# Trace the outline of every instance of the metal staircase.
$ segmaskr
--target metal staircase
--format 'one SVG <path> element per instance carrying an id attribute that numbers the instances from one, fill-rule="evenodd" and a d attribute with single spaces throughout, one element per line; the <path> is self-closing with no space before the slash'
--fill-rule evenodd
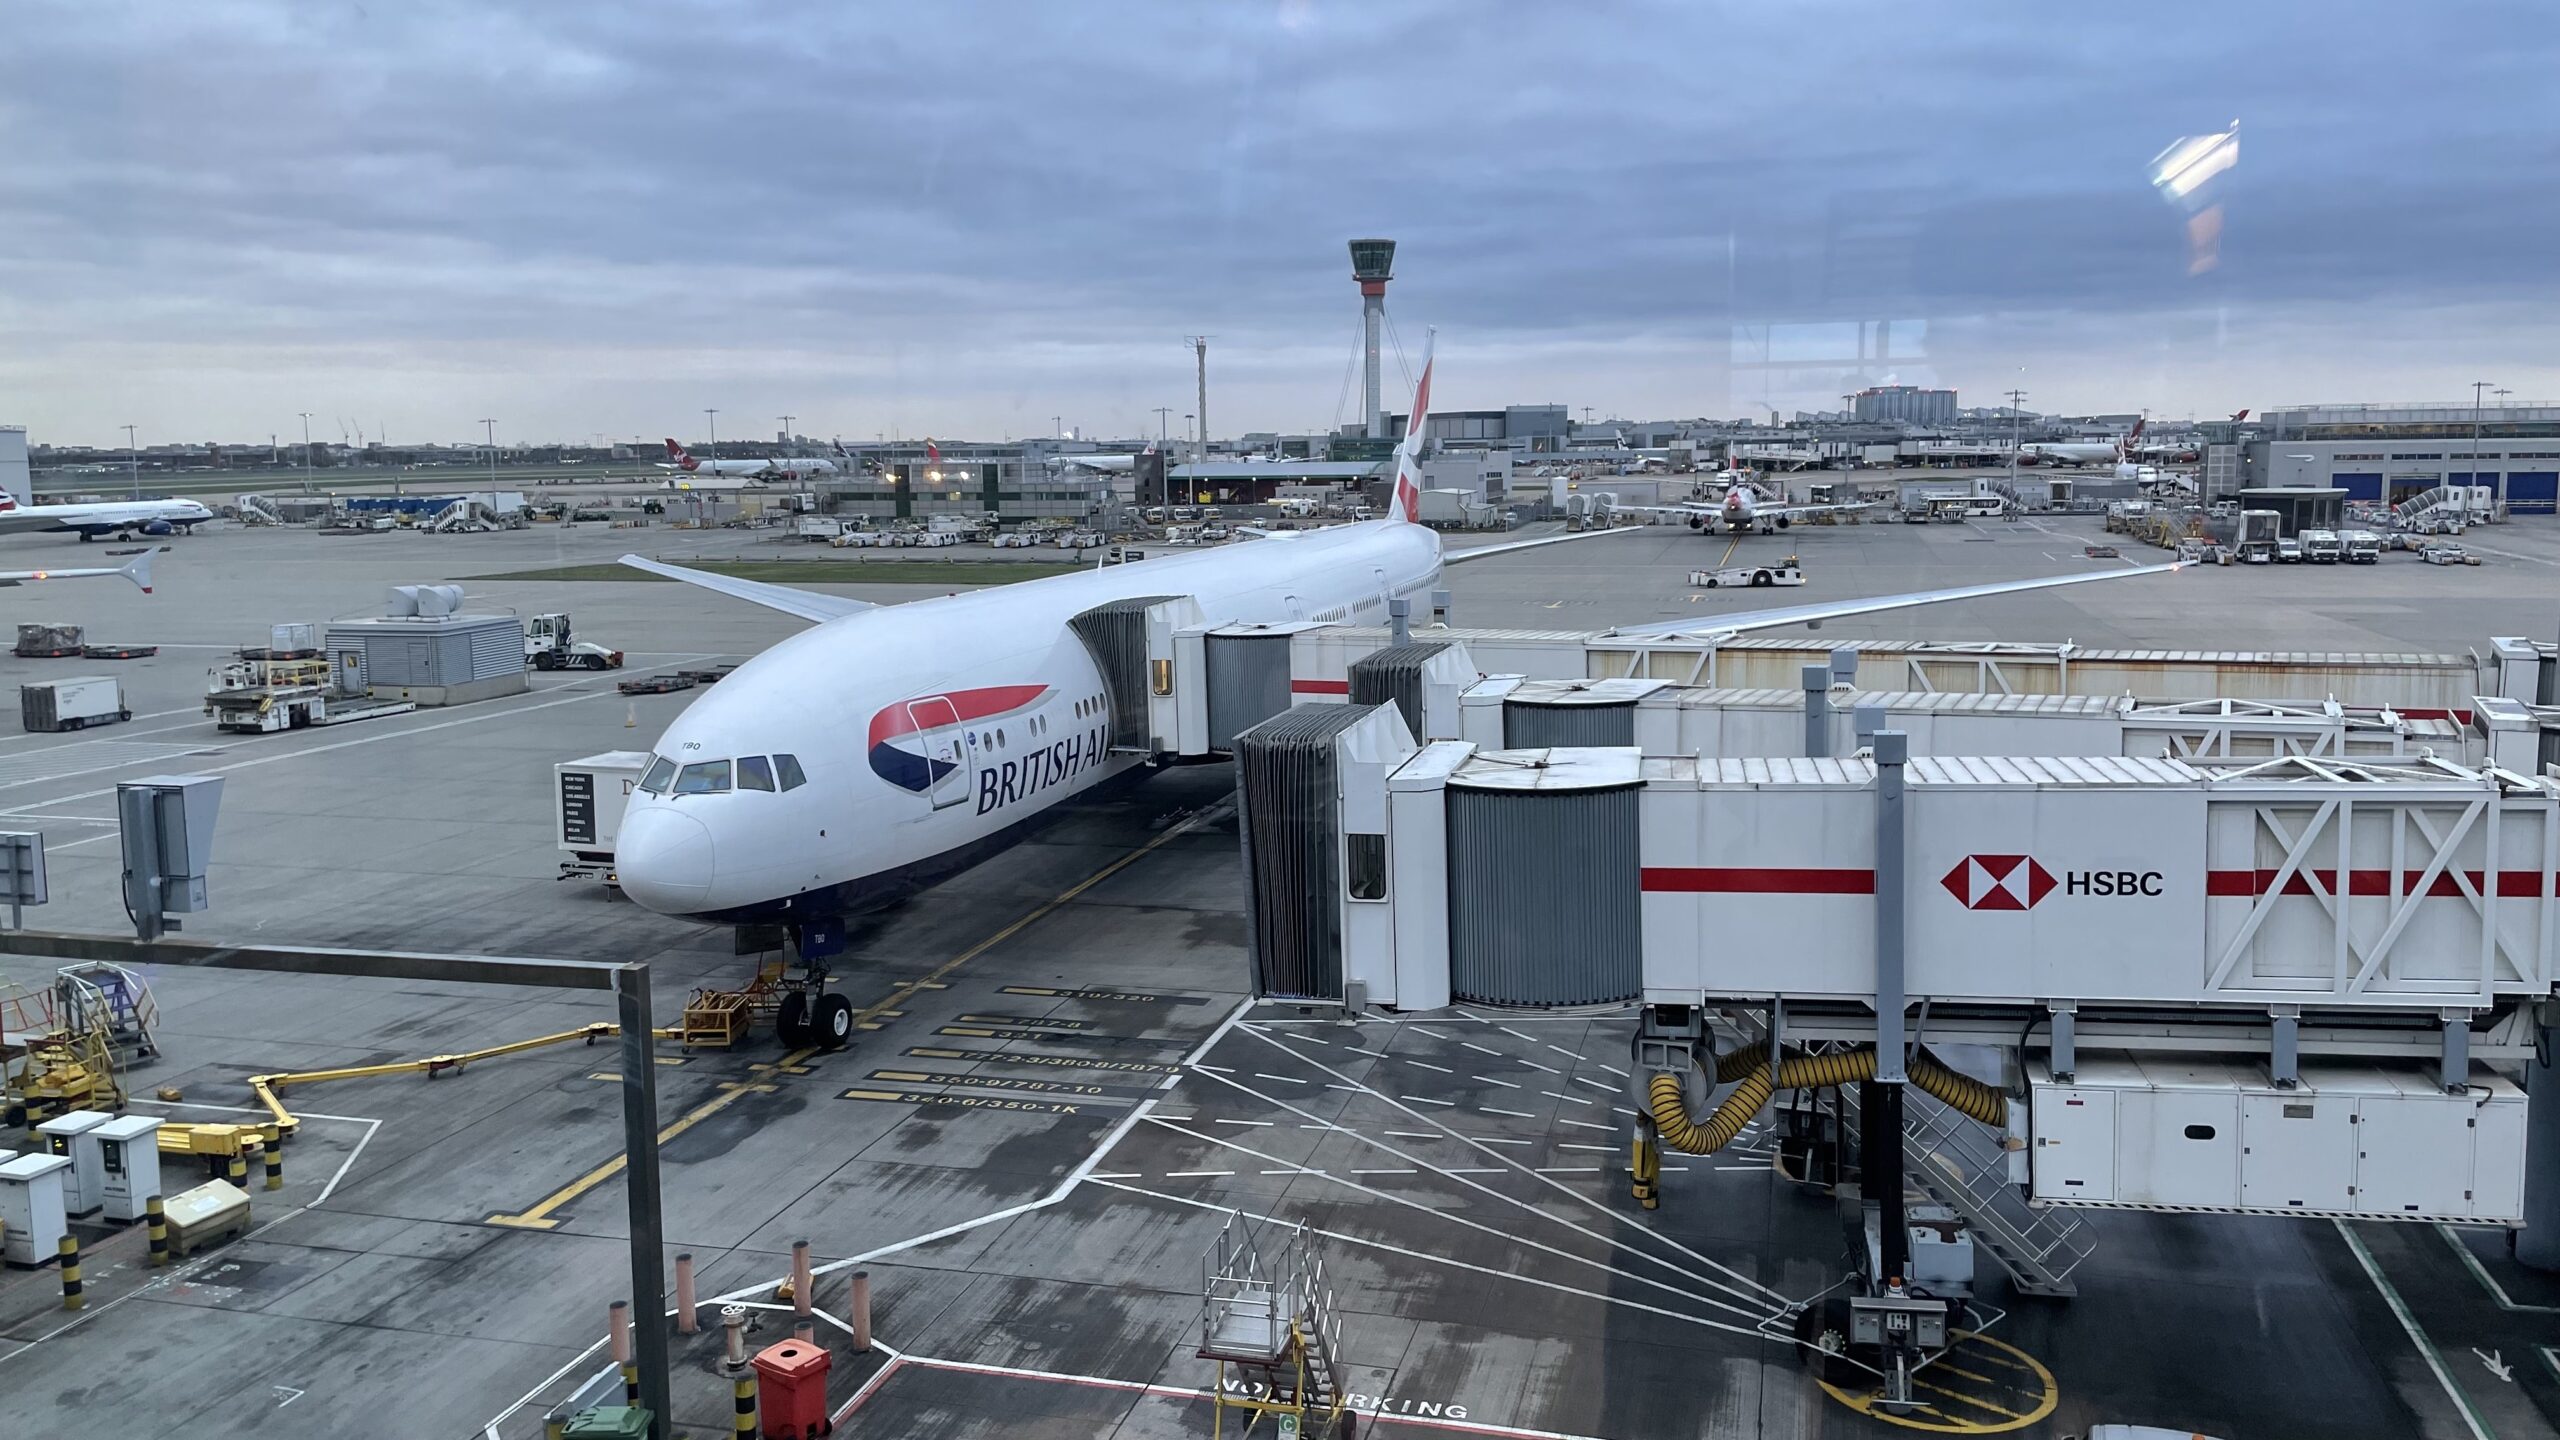
<path id="1" fill-rule="evenodd" d="M 1244 1432 L 1263 1414 L 1272 1414 L 1284 1434 L 1350 1436 L 1356 1423 L 1341 1376 L 1341 1325 L 1332 1290 L 1310 1229 L 1303 1223 L 1266 1259 L 1239 1216 L 1231 1216 L 1204 1258 L 1203 1308 L 1198 1356 L 1217 1363 L 1217 1382 L 1213 1392 L 1213 1436 L 1222 1435 L 1226 1411 L 1245 1410 Z M 1229 1366 L 1239 1371 L 1239 1381 L 1229 1381 Z"/>
<path id="2" fill-rule="evenodd" d="M 2482 504 L 2477 491 L 2485 487 L 2441 486 L 2419 494 L 2391 508 L 2392 520 L 2401 528 L 2411 528 L 2429 520 L 2462 523 L 2477 523 L 2489 519 L 2488 506 Z"/>
<path id="3" fill-rule="evenodd" d="M 242 494 L 235 497 L 235 505 L 242 523 L 252 525 L 281 525 L 286 523 L 281 513 L 266 497 L 256 494 Z"/>
<path id="4" fill-rule="evenodd" d="M 1912 1085 L 1904 1096 L 1903 1170 L 1906 1183 L 1953 1212 L 1978 1246 L 1996 1258 L 2020 1294 L 2043 1297 L 2069 1297 L 2077 1293 L 2069 1274 L 2094 1251 L 2096 1239 L 2082 1218 L 2066 1209 L 2030 1205 L 2008 1177 L 2009 1156 L 1997 1134 Z M 1855 1088 L 1841 1088 L 1843 1125 L 1853 1125 L 1858 1109 Z"/>

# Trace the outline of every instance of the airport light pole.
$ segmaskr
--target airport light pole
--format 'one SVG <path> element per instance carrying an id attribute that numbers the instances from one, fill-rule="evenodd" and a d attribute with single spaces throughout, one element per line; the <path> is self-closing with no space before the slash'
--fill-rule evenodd
<path id="1" fill-rule="evenodd" d="M 494 419 L 484 418 L 480 421 L 484 426 L 484 432 L 487 437 L 489 472 L 492 495 L 491 505 L 495 505 L 494 494 L 497 484 L 497 451 L 494 439 Z"/>
<path id="2" fill-rule="evenodd" d="M 2021 403 L 2026 393 L 2021 389 L 2013 389 L 2005 394 L 2010 401 L 2013 425 L 2012 445 L 2009 457 L 2009 481 L 2013 496 L 2016 488 L 2020 445 L 2022 436 L 2022 414 Z"/>
<path id="3" fill-rule="evenodd" d="M 706 447 L 706 454 L 713 459 L 717 460 L 716 422 L 717 408 L 706 408 L 704 412 L 709 426 L 709 431 Z"/>
<path id="4" fill-rule="evenodd" d="M 311 490 L 311 443 L 309 433 L 309 421 L 312 412 L 298 412 L 302 421 L 303 439 L 301 462 L 303 491 L 307 495 Z"/>
<path id="5" fill-rule="evenodd" d="M 793 441 L 792 422 L 796 417 L 786 414 L 778 417 L 782 427 L 782 435 L 783 443 L 787 446 Z"/>
<path id="6" fill-rule="evenodd" d="M 2491 388 L 2494 382 L 2480 381 L 2472 383 L 2475 395 L 2471 461 L 2472 466 L 2470 484 L 2476 487 L 2479 483 L 2477 466 L 2480 455 L 2482 435 L 2482 393 Z"/>
<path id="7" fill-rule="evenodd" d="M 121 427 L 128 432 L 129 481 L 132 499 L 139 500 L 138 463 L 138 448 L 136 444 L 136 426 L 128 424 Z"/>

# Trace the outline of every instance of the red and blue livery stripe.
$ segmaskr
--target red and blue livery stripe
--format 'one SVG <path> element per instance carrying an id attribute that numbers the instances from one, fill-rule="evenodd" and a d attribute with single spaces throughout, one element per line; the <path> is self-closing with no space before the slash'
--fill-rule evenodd
<path id="1" fill-rule="evenodd" d="M 868 759 L 873 772 L 888 783 L 922 794 L 967 760 L 970 746 L 967 727 L 1002 720 L 1033 706 L 1049 694 L 1051 686 L 1032 684 L 987 687 L 915 697 L 882 708 L 870 718 L 868 733 Z"/>

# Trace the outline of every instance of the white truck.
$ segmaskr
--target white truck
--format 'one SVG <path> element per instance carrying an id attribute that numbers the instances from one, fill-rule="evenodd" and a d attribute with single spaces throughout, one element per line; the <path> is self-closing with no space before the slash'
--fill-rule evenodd
<path id="1" fill-rule="evenodd" d="M 61 732 L 132 719 L 124 701 L 119 680 L 105 676 L 85 676 L 29 682 L 21 686 L 22 721 L 25 731 L 39 733 Z"/>
<path id="2" fill-rule="evenodd" d="M 1807 580 L 1793 556 L 1773 564 L 1721 568 L 1691 571 L 1690 584 L 1698 588 L 1797 586 L 1805 584 Z"/>
<path id="3" fill-rule="evenodd" d="M 653 757 L 646 751 L 611 751 L 554 764 L 555 844 L 567 856 L 560 864 L 560 878 L 598 877 L 610 888 L 618 888 L 613 868 L 619 823 L 626 813 L 629 797 Z"/>
<path id="4" fill-rule="evenodd" d="M 798 539 L 817 542 L 832 542 L 846 532 L 846 522 L 834 517 L 803 514 L 794 523 L 793 534 Z"/>
<path id="5" fill-rule="evenodd" d="M 2337 533 L 2324 529 L 2310 529 L 2300 533 L 2305 561 L 2314 564 L 2331 564 L 2340 562 L 2343 557 L 2343 545 Z"/>
<path id="6" fill-rule="evenodd" d="M 2344 532 L 2341 537 L 2343 562 L 2353 564 L 2377 564 L 2382 548 L 2380 536 L 2372 532 L 2358 529 Z"/>

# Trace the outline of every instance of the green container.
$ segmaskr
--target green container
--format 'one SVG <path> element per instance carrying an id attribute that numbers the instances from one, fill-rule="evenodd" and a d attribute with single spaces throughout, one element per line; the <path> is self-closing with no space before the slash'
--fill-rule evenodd
<path id="1" fill-rule="evenodd" d="M 563 1431 L 564 1440 L 647 1440 L 651 1430 L 652 1415 L 646 1408 L 609 1405 L 591 1407 L 572 1417 Z"/>

